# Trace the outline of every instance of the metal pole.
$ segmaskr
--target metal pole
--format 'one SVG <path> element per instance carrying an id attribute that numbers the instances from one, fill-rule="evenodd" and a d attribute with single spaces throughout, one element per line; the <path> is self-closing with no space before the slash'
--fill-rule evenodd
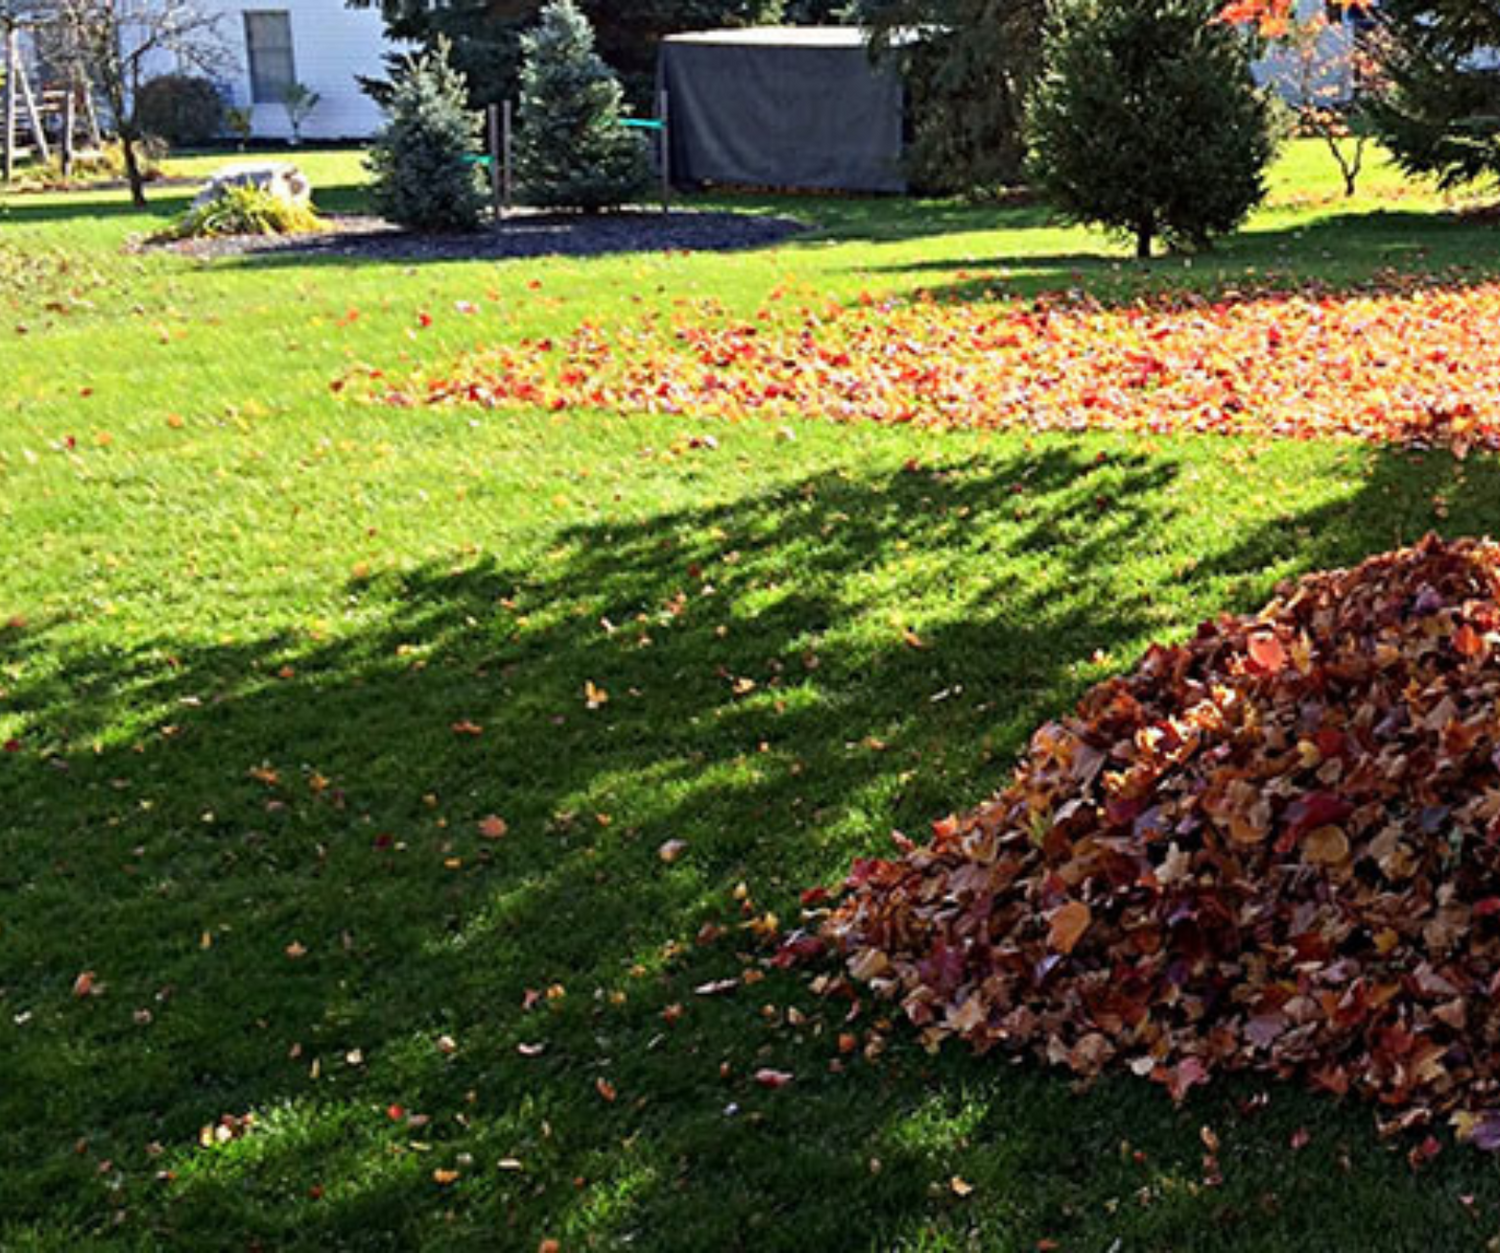
<path id="1" fill-rule="evenodd" d="M 13 24 L 6 27 L 6 40 L 3 97 L 3 181 L 10 184 L 14 176 L 16 133 L 16 68 L 19 63 L 19 30 Z"/>
<path id="2" fill-rule="evenodd" d="M 503 172 L 502 176 L 503 188 L 503 211 L 508 214 L 513 207 L 514 187 L 513 151 L 514 147 L 514 110 L 512 101 L 506 100 L 503 106 L 502 126 Z"/>
<path id="3" fill-rule="evenodd" d="M 663 89 L 659 94 L 658 113 L 660 144 L 660 161 L 662 205 L 664 215 L 671 213 L 671 138 L 670 134 L 669 93 Z"/>
<path id="4" fill-rule="evenodd" d="M 503 216 L 504 210 L 502 195 L 502 187 L 500 131 L 500 107 L 491 103 L 487 108 L 489 163 L 493 215 L 498 222 Z"/>

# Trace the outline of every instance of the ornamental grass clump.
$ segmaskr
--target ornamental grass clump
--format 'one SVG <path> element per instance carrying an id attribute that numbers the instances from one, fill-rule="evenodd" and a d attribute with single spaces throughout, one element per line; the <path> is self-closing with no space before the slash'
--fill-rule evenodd
<path id="1" fill-rule="evenodd" d="M 856 980 L 896 1003 L 929 1047 L 956 1037 L 979 1049 L 1030 1053 L 1085 1077 L 1120 1068 L 1163 1084 L 1176 1099 L 1221 1071 L 1263 1072 L 1378 1101 L 1385 1130 L 1422 1126 L 1444 1117 L 1479 1148 L 1500 1149 L 1500 545 L 1429 537 L 1417 546 L 1287 584 L 1260 614 L 1205 622 L 1187 643 L 1152 647 L 1132 673 L 1094 687 L 1071 714 L 1039 729 L 1009 788 L 971 813 L 938 821 L 928 845 L 901 839 L 896 858 L 858 860 L 820 927 Z M 787 960 L 806 955 L 814 936 L 789 941 Z"/>
<path id="2" fill-rule="evenodd" d="M 160 235 L 160 239 L 177 240 L 234 236 L 270 236 L 312 233 L 323 229 L 322 220 L 311 204 L 290 201 L 254 185 L 229 186 L 218 196 L 197 208 L 188 210 Z"/>

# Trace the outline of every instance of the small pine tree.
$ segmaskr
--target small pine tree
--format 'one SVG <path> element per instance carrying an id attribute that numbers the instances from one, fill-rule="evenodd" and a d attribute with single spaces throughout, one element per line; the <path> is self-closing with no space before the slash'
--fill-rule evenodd
<path id="1" fill-rule="evenodd" d="M 485 202 L 480 172 L 473 160 L 480 152 L 480 121 L 468 108 L 464 77 L 451 67 L 445 42 L 411 62 L 395 87 L 390 104 L 390 121 L 375 142 L 367 162 L 372 175 L 372 200 L 378 212 L 392 221 L 421 231 L 470 230 L 478 227 Z"/>
<path id="2" fill-rule="evenodd" d="M 1251 76 L 1249 42 L 1243 34 L 1216 19 L 1223 0 L 1058 0 L 1052 11 L 1044 47 L 1044 69 L 1030 98 L 1028 112 L 1029 166 L 1040 189 L 1071 219 L 1133 234 L 1139 258 L 1149 257 L 1158 237 L 1172 246 L 1206 247 L 1213 236 L 1234 230 L 1265 194 L 1264 169 L 1274 150 L 1272 112 Z"/>
<path id="3" fill-rule="evenodd" d="M 592 28 L 572 0 L 550 0 L 536 28 L 522 37 L 523 58 L 516 158 L 516 173 L 524 196 L 534 205 L 578 208 L 590 212 L 622 205 L 643 191 L 650 175 L 644 139 L 622 125 L 622 89 L 616 77 L 596 53 Z"/>

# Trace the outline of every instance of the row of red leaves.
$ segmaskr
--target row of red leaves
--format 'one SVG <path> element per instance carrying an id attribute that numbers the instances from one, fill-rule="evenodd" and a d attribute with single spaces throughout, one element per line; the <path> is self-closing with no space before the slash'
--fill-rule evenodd
<path id="1" fill-rule="evenodd" d="M 691 305 L 610 331 L 587 323 L 563 338 L 530 338 L 471 353 L 432 372 L 414 374 L 395 384 L 373 370 L 358 390 L 390 405 L 455 404 L 504 409 L 600 409 L 735 419 L 751 416 L 995 429 L 1215 433 L 1296 438 L 1350 437 L 1380 442 L 1500 445 L 1500 358 L 1489 343 L 1500 308 L 1500 284 L 1425 286 L 1409 282 L 1398 289 L 1337 296 L 1312 288 L 1235 298 L 1175 296 L 1114 307 L 1064 296 L 1021 302 L 943 303 L 928 299 L 818 306 L 777 301 L 750 320 Z"/>

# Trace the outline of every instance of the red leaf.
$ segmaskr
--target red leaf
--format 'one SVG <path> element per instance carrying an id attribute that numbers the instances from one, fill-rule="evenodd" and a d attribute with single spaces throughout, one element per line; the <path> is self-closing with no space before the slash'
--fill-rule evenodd
<path id="1" fill-rule="evenodd" d="M 1248 651 L 1251 660 L 1263 671 L 1269 673 L 1279 672 L 1286 665 L 1286 654 L 1281 644 L 1274 634 L 1263 632 L 1249 636 Z"/>

